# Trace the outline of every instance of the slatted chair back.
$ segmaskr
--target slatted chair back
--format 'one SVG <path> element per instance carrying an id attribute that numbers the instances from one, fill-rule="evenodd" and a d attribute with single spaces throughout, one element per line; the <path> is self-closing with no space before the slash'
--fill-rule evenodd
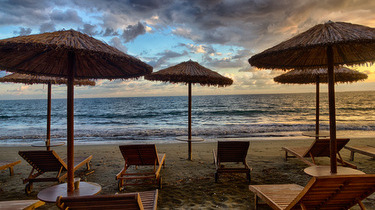
<path id="1" fill-rule="evenodd" d="M 310 147 L 306 152 L 304 155 L 304 157 L 310 157 L 312 154 L 313 156 L 314 157 L 329 157 L 330 155 L 330 139 L 318 139 L 314 141 Z M 337 152 L 338 152 L 345 147 L 344 146 L 351 140 L 347 138 L 343 139 L 337 139 Z"/>
<path id="2" fill-rule="evenodd" d="M 348 209 L 357 204 L 357 203 L 370 195 L 375 192 L 375 174 L 365 174 L 363 175 L 356 175 L 334 176 L 317 177 L 313 177 L 303 190 L 286 209 L 300 209 L 301 204 L 307 209 L 319 209 L 323 210 L 334 209 Z"/>
<path id="3" fill-rule="evenodd" d="M 154 144 L 149 144 L 145 145 L 120 145 L 119 147 L 122 154 L 127 165 L 159 165 L 159 161 L 157 152 L 156 147 Z"/>
<path id="4" fill-rule="evenodd" d="M 129 194 L 107 195 L 96 195 L 90 196 L 68 197 L 61 197 L 61 196 L 57 198 L 56 205 L 61 209 L 73 209 L 71 210 L 78 209 L 110 209 L 108 210 L 116 209 L 139 210 L 144 210 L 139 193 L 134 194 Z"/>
<path id="5" fill-rule="evenodd" d="M 67 166 L 65 162 L 57 155 L 57 153 L 52 150 L 48 151 L 47 150 L 44 150 L 40 151 L 19 151 L 19 155 L 25 159 L 31 166 L 39 172 L 41 173 L 48 172 L 60 171 L 61 167 L 63 167 L 63 170 L 67 170 Z"/>
<path id="6" fill-rule="evenodd" d="M 249 143 L 248 141 L 220 141 L 218 142 L 217 155 L 217 159 L 219 163 L 228 162 L 244 162 L 248 153 Z"/>

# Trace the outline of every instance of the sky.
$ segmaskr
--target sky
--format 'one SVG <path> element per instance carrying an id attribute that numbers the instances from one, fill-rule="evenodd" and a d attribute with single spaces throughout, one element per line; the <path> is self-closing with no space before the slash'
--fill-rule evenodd
<path id="1" fill-rule="evenodd" d="M 283 73 L 282 71 L 259 70 L 250 66 L 247 60 L 253 55 L 261 52 L 314 26 L 328 21 L 345 22 L 375 27 L 375 1 L 370 0 L 210 0 L 62 0 L 0 0 L 0 40 L 17 36 L 72 29 L 85 33 L 145 62 L 154 67 L 154 72 L 190 59 L 208 68 L 233 79 L 233 85 L 219 88 L 196 85 L 193 86 L 193 95 L 264 94 L 314 92 L 316 88 L 312 85 L 286 85 L 274 83 L 273 78 Z M 75 94 L 77 98 L 164 96 L 187 95 L 187 86 L 183 84 L 174 84 L 148 81 L 141 78 L 137 80 L 97 80 L 96 87 L 75 87 Z M 46 98 L 47 86 L 4 83 L 0 85 L 0 99 L 35 99 Z M 353 66 L 352 69 L 368 74 L 369 78 L 365 81 L 351 84 L 340 84 L 336 86 L 336 91 L 350 91 L 375 90 L 375 66 Z M 53 98 L 66 98 L 66 86 L 53 86 Z M 327 86 L 322 84 L 321 91 L 327 91 Z M 7 72 L 1 71 L 0 76 L 5 76 Z"/>

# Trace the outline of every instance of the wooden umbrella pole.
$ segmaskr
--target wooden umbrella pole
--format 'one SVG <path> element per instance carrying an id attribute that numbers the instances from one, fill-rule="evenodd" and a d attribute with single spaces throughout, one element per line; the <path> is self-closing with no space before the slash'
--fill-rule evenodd
<path id="1" fill-rule="evenodd" d="M 320 104 L 320 86 L 319 75 L 317 75 L 316 78 L 316 127 L 315 129 L 316 139 L 319 139 L 319 130 L 320 130 L 319 126 Z"/>
<path id="2" fill-rule="evenodd" d="M 51 89 L 52 87 L 51 82 L 48 82 L 48 94 L 47 111 L 47 131 L 46 146 L 47 150 L 50 150 L 50 146 L 51 130 L 51 94 L 52 90 Z"/>
<path id="3" fill-rule="evenodd" d="M 192 100 L 192 86 L 191 82 L 189 82 L 188 87 L 188 160 L 192 160 L 192 145 L 191 138 L 192 140 L 191 125 L 192 121 L 191 118 Z"/>
<path id="4" fill-rule="evenodd" d="M 69 62 L 68 71 L 67 94 L 67 156 L 68 160 L 67 167 L 68 165 L 67 187 L 67 191 L 69 192 L 73 192 L 74 190 L 74 79 L 75 57 L 75 53 L 73 52 L 69 52 L 68 55 Z"/>
<path id="5" fill-rule="evenodd" d="M 327 52 L 328 74 L 328 78 L 329 100 L 329 105 L 330 127 L 330 155 L 331 173 L 333 174 L 337 173 L 337 158 L 336 156 L 337 152 L 336 131 L 336 123 L 335 102 L 335 91 L 334 87 L 335 79 L 334 71 L 333 58 L 333 51 L 332 46 L 328 46 L 327 48 Z"/>

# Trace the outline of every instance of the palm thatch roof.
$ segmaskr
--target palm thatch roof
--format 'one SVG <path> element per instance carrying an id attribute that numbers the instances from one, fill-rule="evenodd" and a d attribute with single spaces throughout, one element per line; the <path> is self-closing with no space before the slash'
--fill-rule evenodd
<path id="1" fill-rule="evenodd" d="M 279 83 L 300 84 L 315 84 L 317 81 L 321 83 L 328 83 L 328 70 L 325 68 L 321 68 L 319 69 L 314 69 L 309 71 L 299 70 L 293 70 L 286 73 L 278 76 L 274 78 L 274 81 Z M 355 82 L 360 80 L 364 80 L 368 78 L 368 75 L 345 67 L 336 67 L 334 71 L 335 75 L 335 83 L 344 83 Z"/>
<path id="2" fill-rule="evenodd" d="M 29 85 L 36 84 L 47 84 L 49 83 L 58 85 L 63 84 L 67 84 L 67 80 L 66 78 L 58 77 L 38 76 L 34 75 L 29 75 L 16 73 L 12 73 L 14 74 L 7 75 L 1 78 L 0 77 L 0 82 L 9 82 L 16 83 L 31 84 Z M 95 86 L 95 81 L 93 81 L 85 79 L 80 79 L 82 80 L 76 80 L 74 81 L 74 85 L 83 86 L 81 85 L 88 86 Z"/>
<path id="3" fill-rule="evenodd" d="M 136 58 L 126 54 L 113 47 L 110 46 L 85 34 L 73 30 L 59 31 L 34 35 L 22 36 L 0 40 L 0 69 L 21 73 L 43 75 L 50 76 L 67 77 L 68 73 L 68 56 L 73 51 L 75 60 L 73 68 L 75 69 L 74 76 L 77 79 L 88 78 L 97 79 L 136 78 L 152 72 L 152 67 Z"/>
<path id="4" fill-rule="evenodd" d="M 253 56 L 249 60 L 250 64 L 259 68 L 274 69 L 315 69 L 327 66 L 327 46 L 332 46 L 334 56 L 333 61 L 334 65 L 348 65 L 361 64 L 375 61 L 375 29 L 370 27 L 354 24 L 342 22 L 334 22 L 330 21 L 326 23 L 317 25 L 306 31 L 292 38 L 262 52 Z"/>
<path id="5" fill-rule="evenodd" d="M 225 77 L 216 72 L 202 66 L 198 63 L 190 60 L 189 61 L 183 62 L 174 66 L 172 66 L 154 73 L 145 76 L 145 79 L 150 80 L 157 81 L 161 81 L 175 83 L 193 83 L 191 84 L 197 83 L 201 85 L 213 86 L 217 86 L 222 87 L 231 85 L 234 81 L 232 79 Z"/>

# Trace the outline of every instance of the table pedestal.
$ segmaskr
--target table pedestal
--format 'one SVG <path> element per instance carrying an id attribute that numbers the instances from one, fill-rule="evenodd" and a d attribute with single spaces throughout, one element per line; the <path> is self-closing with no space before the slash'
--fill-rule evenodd
<path id="1" fill-rule="evenodd" d="M 68 193 L 67 190 L 67 183 L 60 184 L 44 189 L 38 193 L 37 198 L 38 196 L 38 199 L 43 201 L 52 203 L 56 202 L 57 197 L 61 196 L 64 197 L 69 197 L 82 196 L 93 195 L 97 194 L 101 191 L 101 187 L 99 184 L 90 182 L 80 182 L 79 187 L 80 188 L 76 189 L 72 192 Z"/>

